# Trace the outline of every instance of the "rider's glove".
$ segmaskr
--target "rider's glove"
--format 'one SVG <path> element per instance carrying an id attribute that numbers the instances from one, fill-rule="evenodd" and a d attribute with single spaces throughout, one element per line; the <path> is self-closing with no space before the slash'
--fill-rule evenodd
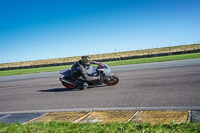
<path id="1" fill-rule="evenodd" d="M 104 64 L 100 62 L 99 65 L 99 66 L 104 67 Z"/>
<path id="2" fill-rule="evenodd" d="M 104 64 L 100 62 L 92 61 L 91 62 L 92 64 L 96 64 L 102 67 L 104 67 Z"/>

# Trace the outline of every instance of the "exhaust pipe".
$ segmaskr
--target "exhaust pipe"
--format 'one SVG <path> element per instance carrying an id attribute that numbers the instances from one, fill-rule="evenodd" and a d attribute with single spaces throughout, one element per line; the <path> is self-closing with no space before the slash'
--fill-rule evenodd
<path id="1" fill-rule="evenodd" d="M 71 85 L 76 85 L 71 82 L 66 80 L 67 79 L 60 78 L 60 81 L 63 82 L 67 83 Z"/>

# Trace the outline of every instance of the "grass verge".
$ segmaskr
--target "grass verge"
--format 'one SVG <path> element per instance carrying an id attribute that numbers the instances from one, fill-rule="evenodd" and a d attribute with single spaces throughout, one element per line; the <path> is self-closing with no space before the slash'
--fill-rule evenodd
<path id="1" fill-rule="evenodd" d="M 165 61 L 180 60 L 185 59 L 200 58 L 200 53 L 191 53 L 193 54 L 188 54 L 174 55 L 158 57 L 147 58 L 133 59 L 127 60 L 115 61 L 103 62 L 111 66 L 123 65 L 134 64 L 146 63 L 157 62 Z M 58 71 L 64 69 L 69 68 L 72 66 L 70 65 L 66 65 L 64 66 L 47 67 L 35 68 L 24 69 L 12 70 L 0 71 L 0 76 L 7 76 L 12 75 L 27 74 L 34 73 L 47 72 Z"/>
<path id="2" fill-rule="evenodd" d="M 152 126 L 148 123 L 146 123 L 136 124 L 132 122 L 126 123 L 109 123 L 105 124 L 95 123 L 91 123 L 77 124 L 66 122 L 52 122 L 48 123 L 33 123 L 24 125 L 19 123 L 11 124 L 0 124 L 0 133 L 73 133 L 80 133 L 78 132 L 85 133 L 119 133 L 124 132 L 129 133 L 133 132 L 134 133 L 148 133 L 153 132 L 158 133 L 166 133 L 164 132 L 171 133 L 199 133 L 200 131 L 200 123 L 186 123 L 176 124 L 172 123 L 166 124 L 159 124 Z"/>

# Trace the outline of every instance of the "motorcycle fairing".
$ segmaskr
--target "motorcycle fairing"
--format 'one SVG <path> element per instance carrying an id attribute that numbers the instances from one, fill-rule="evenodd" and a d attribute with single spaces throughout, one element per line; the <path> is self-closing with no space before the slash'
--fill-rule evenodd
<path id="1" fill-rule="evenodd" d="M 99 68 L 92 65 L 91 64 L 87 70 L 86 69 L 87 74 L 93 76 L 97 76 L 98 75 L 96 70 L 98 69 L 98 70 L 103 72 L 104 76 L 105 76 L 109 77 L 114 75 L 111 71 L 111 70 L 108 65 L 103 63 L 104 65 L 104 67 L 103 68 Z"/>
<path id="2" fill-rule="evenodd" d="M 67 68 L 68 69 L 60 70 L 60 74 L 67 76 L 71 74 L 70 73 L 71 69 Z"/>
<path id="3" fill-rule="evenodd" d="M 105 76 L 110 77 L 114 75 L 111 71 L 110 67 L 106 64 L 102 63 L 104 64 L 104 69 L 105 67 L 104 72 Z"/>
<path id="4" fill-rule="evenodd" d="M 93 75 L 97 74 L 96 73 L 96 69 L 98 68 L 92 65 L 91 65 L 87 67 L 89 68 L 86 69 L 87 74 L 92 76 Z"/>

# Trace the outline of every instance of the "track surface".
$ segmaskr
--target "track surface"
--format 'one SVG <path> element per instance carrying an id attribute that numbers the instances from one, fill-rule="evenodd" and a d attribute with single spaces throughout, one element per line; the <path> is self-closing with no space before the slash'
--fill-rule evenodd
<path id="1" fill-rule="evenodd" d="M 200 59 L 192 59 L 190 60 L 186 60 L 154 63 L 150 63 L 135 65 L 119 66 L 110 68 L 120 77 L 120 82 L 115 86 L 101 86 L 90 88 L 82 91 L 78 90 L 69 90 L 63 87 L 59 81 L 57 72 L 11 76 L 0 77 L 0 112 L 19 111 L 42 110 L 67 109 L 82 108 L 110 108 L 119 107 L 117 108 L 126 107 L 149 107 L 188 106 L 200 106 Z"/>

